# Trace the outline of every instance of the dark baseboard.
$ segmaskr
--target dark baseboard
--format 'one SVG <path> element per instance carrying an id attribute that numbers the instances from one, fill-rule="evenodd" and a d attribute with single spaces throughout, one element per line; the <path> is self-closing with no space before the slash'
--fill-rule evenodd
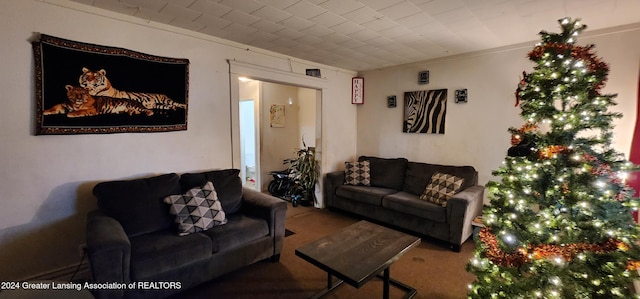
<path id="1" fill-rule="evenodd" d="M 81 263 L 76 263 L 68 266 L 53 270 L 30 276 L 24 279 L 24 281 L 44 281 L 48 280 L 55 281 L 73 282 L 82 281 L 82 282 L 91 280 L 91 275 L 89 265 L 86 260 Z"/>

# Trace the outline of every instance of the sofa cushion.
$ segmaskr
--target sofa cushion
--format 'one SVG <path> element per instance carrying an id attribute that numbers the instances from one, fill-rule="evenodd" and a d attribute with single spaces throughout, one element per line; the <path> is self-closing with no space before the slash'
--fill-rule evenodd
<path id="1" fill-rule="evenodd" d="M 165 229 L 170 228 L 173 224 L 174 217 L 169 214 L 168 207 L 163 201 L 166 196 L 174 194 L 182 194 L 179 182 L 179 176 L 174 173 L 141 179 L 101 182 L 94 187 L 93 192 L 97 199 L 98 207 L 108 215 L 119 221 L 128 235 L 133 236 Z"/>
<path id="2" fill-rule="evenodd" d="M 382 206 L 390 210 L 413 215 L 437 222 L 444 223 L 447 221 L 447 208 L 441 206 L 430 202 L 418 199 L 420 197 L 407 192 L 401 191 L 396 193 L 385 196 L 382 202 Z"/>
<path id="3" fill-rule="evenodd" d="M 406 176 L 404 180 L 404 185 L 402 190 L 418 196 L 422 194 L 434 173 L 439 172 L 456 176 L 464 179 L 464 182 L 461 187 L 461 191 L 477 184 L 477 171 L 471 166 L 454 166 L 433 164 L 416 162 L 408 162 L 407 165 Z"/>
<path id="4" fill-rule="evenodd" d="M 224 225 L 227 221 L 224 212 L 219 201 L 212 183 L 208 181 L 204 186 L 190 189 L 184 195 L 170 195 L 164 199 L 165 203 L 170 204 L 170 213 L 176 216 L 175 222 L 178 224 L 178 234 L 182 236 L 206 230 L 215 226 Z"/>
<path id="5" fill-rule="evenodd" d="M 336 195 L 339 197 L 347 198 L 350 200 L 356 201 L 373 205 L 381 205 L 382 198 L 383 196 L 397 192 L 396 190 L 386 188 L 374 187 L 361 186 L 345 185 L 340 185 L 336 190 Z M 337 200 L 342 200 L 338 198 Z"/>
<path id="6" fill-rule="evenodd" d="M 269 230 L 267 222 L 264 219 L 247 216 L 239 213 L 228 216 L 228 220 L 227 224 L 213 228 L 202 233 L 210 238 L 212 242 L 212 252 L 216 253 L 220 251 L 228 250 L 247 243 L 269 235 Z"/>
<path id="7" fill-rule="evenodd" d="M 192 188 L 204 185 L 207 181 L 211 181 L 213 184 L 223 209 L 227 215 L 235 213 L 240 210 L 242 201 L 242 183 L 239 174 L 240 170 L 236 169 L 226 169 L 224 170 L 217 170 L 198 173 L 186 173 L 181 175 L 180 182 L 184 192 Z"/>
<path id="8" fill-rule="evenodd" d="M 448 200 L 453 197 L 455 193 L 459 192 L 464 181 L 464 179 L 459 177 L 447 174 L 436 172 L 431 179 L 420 198 L 421 200 L 425 200 L 431 202 L 435 204 L 439 204 L 445 207 Z"/>
<path id="9" fill-rule="evenodd" d="M 401 190 L 404 183 L 405 173 L 408 160 L 404 158 L 382 158 L 367 156 L 360 156 L 358 161 L 370 161 L 371 186 L 386 188 L 397 190 Z"/>
<path id="10" fill-rule="evenodd" d="M 357 185 L 370 186 L 370 161 L 362 161 L 360 162 L 345 162 L 345 184 L 352 185 Z"/>
<path id="11" fill-rule="evenodd" d="M 151 233 L 139 235 L 130 239 L 131 245 L 131 281 L 142 280 L 148 277 L 151 277 L 163 272 L 169 271 L 181 266 L 205 259 L 210 259 L 212 252 L 212 245 L 211 241 L 207 236 L 197 233 L 184 236 L 180 236 L 176 235 L 174 230 L 164 230 Z"/>

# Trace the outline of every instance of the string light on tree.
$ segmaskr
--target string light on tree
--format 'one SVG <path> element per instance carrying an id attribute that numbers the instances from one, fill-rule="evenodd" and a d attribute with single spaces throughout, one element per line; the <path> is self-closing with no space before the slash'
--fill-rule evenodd
<path id="1" fill-rule="evenodd" d="M 630 288 L 632 280 L 639 277 L 636 269 L 640 268 L 639 228 L 633 222 L 631 212 L 639 207 L 638 202 L 631 197 L 632 191 L 625 183 L 627 173 L 635 167 L 611 147 L 612 139 L 612 121 L 622 115 L 610 111 L 615 95 L 601 93 L 608 74 L 608 65 L 595 55 L 593 45 L 581 46 L 576 44 L 579 34 L 587 28 L 577 20 L 566 18 L 559 21 L 561 33 L 540 32 L 541 40 L 527 56 L 534 64 L 532 73 L 523 72 L 516 90 L 516 104 L 525 123 L 521 128 L 509 128 L 511 143 L 503 164 L 492 174 L 502 180 L 489 182 L 487 188 L 491 203 L 483 210 L 485 226 L 478 235 L 478 244 L 467 269 L 477 277 L 469 287 L 468 298 L 638 298 Z"/>

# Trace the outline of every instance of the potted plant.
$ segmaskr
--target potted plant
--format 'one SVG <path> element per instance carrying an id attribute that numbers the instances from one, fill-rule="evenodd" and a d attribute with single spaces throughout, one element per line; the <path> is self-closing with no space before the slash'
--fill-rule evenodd
<path id="1" fill-rule="evenodd" d="M 315 193 L 315 187 L 319 173 L 315 156 L 315 147 L 307 147 L 303 138 L 302 142 L 304 147 L 296 150 L 295 154 L 295 158 L 284 160 L 284 164 L 289 164 L 289 177 L 293 184 L 291 192 L 293 201 L 299 200 L 302 205 L 311 205 L 316 202 Z"/>

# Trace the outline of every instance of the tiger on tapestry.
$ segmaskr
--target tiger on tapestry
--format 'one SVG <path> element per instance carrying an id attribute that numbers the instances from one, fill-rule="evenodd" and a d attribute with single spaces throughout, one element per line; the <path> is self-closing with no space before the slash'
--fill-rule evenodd
<path id="1" fill-rule="evenodd" d="M 91 116 L 103 114 L 118 114 L 127 113 L 131 115 L 144 113 L 148 116 L 153 115 L 153 111 L 146 108 L 138 102 L 125 99 L 121 99 L 101 96 L 93 96 L 84 88 L 66 85 L 67 95 L 68 100 L 64 103 L 55 105 L 52 107 L 43 111 L 43 115 L 62 114 L 66 114 L 69 118 Z"/>
<path id="2" fill-rule="evenodd" d="M 79 78 L 79 82 L 80 86 L 88 90 L 91 95 L 98 96 L 106 96 L 114 98 L 129 99 L 139 102 L 148 109 L 175 110 L 178 108 L 184 109 L 188 108 L 186 104 L 176 102 L 164 94 L 135 92 L 121 91 L 114 88 L 106 76 L 106 72 L 103 68 L 97 72 L 94 72 L 84 67 L 82 69 L 83 74 Z"/>

